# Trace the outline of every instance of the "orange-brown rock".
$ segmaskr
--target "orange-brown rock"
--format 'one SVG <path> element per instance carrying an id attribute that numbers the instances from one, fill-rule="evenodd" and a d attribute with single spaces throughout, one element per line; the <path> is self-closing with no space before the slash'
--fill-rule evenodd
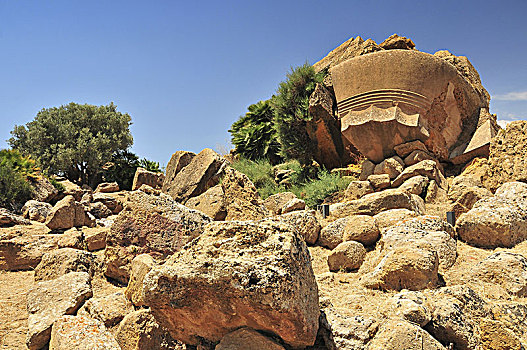
<path id="1" fill-rule="evenodd" d="M 164 173 L 148 171 L 146 169 L 139 167 L 137 169 L 133 179 L 132 190 L 136 190 L 140 188 L 144 184 L 150 186 L 155 189 L 160 189 L 162 188 L 165 177 Z"/>

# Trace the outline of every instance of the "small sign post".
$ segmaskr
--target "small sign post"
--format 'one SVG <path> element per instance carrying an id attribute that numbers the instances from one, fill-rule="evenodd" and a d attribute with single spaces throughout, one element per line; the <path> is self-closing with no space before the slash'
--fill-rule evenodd
<path id="1" fill-rule="evenodd" d="M 451 211 L 447 212 L 446 211 L 447 221 L 450 225 L 455 226 L 456 219 L 455 214 L 455 212 Z"/>

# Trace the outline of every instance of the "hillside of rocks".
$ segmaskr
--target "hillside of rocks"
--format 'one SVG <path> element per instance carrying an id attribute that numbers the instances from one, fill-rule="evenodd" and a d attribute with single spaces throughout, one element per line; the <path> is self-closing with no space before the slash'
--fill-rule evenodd
<path id="1" fill-rule="evenodd" d="M 488 118 L 474 124 L 472 139 L 484 122 L 494 132 L 486 134 L 476 148 L 442 157 L 439 135 L 433 142 L 410 137 L 385 147 L 391 152 L 379 158 L 361 151 L 359 172 L 343 167 L 342 173 L 353 178 L 346 190 L 326 201 L 330 214 L 309 207 L 292 192 L 282 192 L 262 199 L 248 176 L 234 169 L 229 159 L 207 148 L 198 153 L 175 151 L 162 175 L 138 168 L 131 191 L 122 191 L 116 183 L 103 183 L 93 190 L 60 178 L 61 192 L 43 181 L 19 214 L 0 207 L 0 349 L 106 349 L 271 350 L 478 349 L 526 349 L 527 345 L 527 169 L 525 162 L 527 121 L 511 122 L 505 130 L 494 129 L 495 116 L 478 111 L 477 118 Z M 351 39 L 314 66 L 318 69 L 330 68 L 355 57 L 385 50 L 415 49 L 412 40 L 394 36 L 379 45 L 370 40 Z M 443 52 L 439 55 L 462 74 L 483 105 L 490 99 L 469 61 Z M 450 151 L 469 141 L 462 132 Z M 356 144 L 358 152 L 366 146 Z"/>

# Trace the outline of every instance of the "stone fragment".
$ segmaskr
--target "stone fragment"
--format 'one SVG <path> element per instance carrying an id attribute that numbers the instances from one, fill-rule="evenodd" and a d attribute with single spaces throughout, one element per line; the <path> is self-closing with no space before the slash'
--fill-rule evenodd
<path id="1" fill-rule="evenodd" d="M 344 229 L 351 220 L 352 216 L 348 216 L 336 220 L 321 229 L 317 244 L 318 245 L 331 249 L 331 250 L 335 248 L 341 243 L 343 242 Z"/>
<path id="2" fill-rule="evenodd" d="M 225 220 L 226 216 L 227 216 L 226 203 L 227 200 L 223 191 L 223 187 L 221 185 L 217 185 L 212 187 L 200 195 L 189 199 L 184 205 L 192 209 L 198 210 L 209 216 L 214 220 L 219 221 Z"/>
<path id="3" fill-rule="evenodd" d="M 41 349 L 49 342 L 53 325 L 61 316 L 74 314 L 80 307 L 84 301 L 92 296 L 92 292 L 89 273 L 84 272 L 72 272 L 52 280 L 39 282 L 28 292 L 27 298 L 28 324 L 28 332 L 26 340 L 27 347 L 31 350 Z"/>
<path id="4" fill-rule="evenodd" d="M 126 297 L 136 306 L 140 306 L 144 305 L 143 297 L 142 293 L 143 287 L 143 282 L 144 278 L 149 271 L 155 266 L 155 261 L 150 255 L 146 254 L 142 254 L 137 256 L 132 260 L 131 264 L 130 277 L 125 293 Z"/>
<path id="5" fill-rule="evenodd" d="M 304 239 L 306 243 L 310 245 L 314 245 L 319 237 L 319 234 L 321 230 L 321 226 L 316 217 L 315 211 L 311 210 L 305 210 L 301 211 L 297 211 L 281 215 L 279 219 L 283 221 L 294 227 L 297 231 Z"/>
<path id="6" fill-rule="evenodd" d="M 391 183 L 389 174 L 383 174 L 379 175 L 370 175 L 367 180 L 371 183 L 372 187 L 376 190 L 382 190 L 390 187 Z"/>
<path id="7" fill-rule="evenodd" d="M 331 253 L 328 257 L 327 260 L 330 271 L 348 271 L 357 270 L 362 264 L 366 255 L 366 251 L 364 247 L 361 243 L 354 241 L 346 241 L 339 244 Z"/>
<path id="8" fill-rule="evenodd" d="M 360 182 L 361 181 L 365 181 L 370 175 L 374 174 L 375 167 L 376 165 L 371 161 L 367 159 L 366 159 L 362 162 L 361 167 L 361 173 L 359 177 Z"/>
<path id="9" fill-rule="evenodd" d="M 11 212 L 4 208 L 0 208 L 0 227 L 4 227 L 18 225 L 28 225 L 30 224 L 29 220 L 24 219 L 23 217 L 15 214 Z"/>
<path id="10" fill-rule="evenodd" d="M 350 200 L 355 200 L 360 198 L 367 194 L 375 192 L 370 182 L 368 181 L 351 181 L 347 188 L 345 192 L 346 198 Z"/>
<path id="11" fill-rule="evenodd" d="M 101 202 L 96 202 L 94 203 L 90 203 L 89 208 L 89 212 L 97 219 L 105 218 L 111 215 L 112 215 L 112 211 L 105 205 Z"/>
<path id="12" fill-rule="evenodd" d="M 308 250 L 302 238 L 288 224 L 272 221 L 250 222 L 232 222 L 214 222 L 209 224 L 200 236 L 171 257 L 164 265 L 154 267 L 146 276 L 143 285 L 145 304 L 150 307 L 157 321 L 168 329 L 173 337 L 187 344 L 198 344 L 201 339 L 216 342 L 232 331 L 245 326 L 275 334 L 294 349 L 313 345 L 317 334 L 319 313 L 318 293 Z M 178 319 L 177 325 L 172 321 Z"/>
<path id="13" fill-rule="evenodd" d="M 367 349 L 400 350 L 400 349 L 411 350 L 448 350 L 443 345 L 424 330 L 415 324 L 402 320 L 395 320 L 389 320 L 381 326 L 372 341 L 368 343 Z"/>
<path id="14" fill-rule="evenodd" d="M 522 350 L 524 347 L 519 337 L 512 331 L 504 326 L 501 322 L 483 318 L 479 323 L 480 337 L 480 346 L 482 349 L 495 350 L 502 350 L 506 349 L 515 350 Z"/>
<path id="15" fill-rule="evenodd" d="M 415 150 L 404 159 L 404 162 L 405 166 L 411 166 L 416 164 L 424 160 L 434 160 L 435 162 L 435 158 L 427 152 L 420 150 Z"/>
<path id="16" fill-rule="evenodd" d="M 377 331 L 380 323 L 375 318 L 358 315 L 350 316 L 347 310 L 336 309 L 332 307 L 327 307 L 321 315 L 321 328 L 325 328 L 328 333 L 324 338 L 327 348 L 333 350 L 341 349 L 345 350 L 350 349 L 366 349 L 366 345 L 373 337 Z"/>
<path id="17" fill-rule="evenodd" d="M 31 178 L 33 177 L 28 178 L 34 190 L 32 196 L 32 198 L 38 202 L 49 202 L 53 200 L 57 196 L 59 192 L 47 178 L 43 176 L 39 176 L 36 178 Z"/>
<path id="18" fill-rule="evenodd" d="M 51 204 L 34 200 L 28 200 L 24 205 L 22 209 L 22 216 L 28 219 L 35 221 L 41 222 L 45 222 L 48 215 L 52 208 Z"/>
<path id="19" fill-rule="evenodd" d="M 82 226 L 86 226 L 90 227 L 95 225 L 95 220 L 90 217 L 85 211 L 83 206 L 78 202 L 76 202 L 73 196 L 68 195 L 54 205 L 48 216 L 45 223 L 51 230 L 69 229 L 73 227 Z"/>
<path id="20" fill-rule="evenodd" d="M 281 211 L 285 204 L 291 200 L 297 198 L 295 194 L 291 192 L 281 192 L 275 194 L 268 197 L 263 201 L 263 205 L 270 211 L 275 215 L 281 214 Z"/>
<path id="21" fill-rule="evenodd" d="M 208 189 L 218 184 L 221 176 L 226 165 L 226 160 L 209 148 L 203 150 L 197 155 L 191 159 L 191 161 L 172 177 L 167 169 L 167 175 L 164 182 L 162 191 L 170 196 L 178 202 L 185 203 L 188 199 L 199 195 L 203 193 Z"/>
<path id="22" fill-rule="evenodd" d="M 165 194 L 170 185 L 175 179 L 176 175 L 184 168 L 189 164 L 196 155 L 195 153 L 186 151 L 176 151 L 171 157 L 171 158 L 167 165 L 166 170 L 166 175 L 163 184 L 162 190 Z"/>
<path id="23" fill-rule="evenodd" d="M 92 201 L 93 203 L 93 193 L 91 192 L 88 192 L 84 193 L 80 201 L 80 203 L 84 205 L 89 205 Z"/>
<path id="24" fill-rule="evenodd" d="M 83 230 L 84 240 L 86 247 L 87 251 L 95 251 L 103 249 L 106 247 L 106 236 L 109 230 L 105 227 L 98 227 L 94 228 L 88 228 Z"/>
<path id="25" fill-rule="evenodd" d="M 471 139 L 457 147 L 450 153 L 450 161 L 454 164 L 463 164 L 476 157 L 483 157 L 488 158 L 491 141 L 496 135 L 501 128 L 497 123 L 496 115 L 491 115 L 487 108 L 481 108 L 479 117 L 478 126 Z M 487 120 L 483 121 L 485 117 Z"/>
<path id="26" fill-rule="evenodd" d="M 404 168 L 404 164 L 402 160 L 398 156 L 394 156 L 383 160 L 383 161 L 375 166 L 374 171 L 374 175 L 388 174 L 390 179 L 394 179 L 402 172 Z"/>
<path id="27" fill-rule="evenodd" d="M 477 283 L 490 283 L 498 285 L 502 287 L 509 293 L 516 296 L 523 297 L 527 294 L 527 260 L 523 255 L 509 252 L 496 252 L 481 261 L 468 272 L 469 278 Z"/>
<path id="28" fill-rule="evenodd" d="M 101 297 L 91 298 L 83 305 L 83 310 L 87 312 L 91 317 L 102 322 L 105 326 L 109 328 L 117 324 L 129 313 L 135 311 L 132 305 L 121 291 Z"/>
<path id="29" fill-rule="evenodd" d="M 416 291 L 402 291 L 395 295 L 388 300 L 387 305 L 390 315 L 396 316 L 423 327 L 430 321 L 431 317 L 430 312 L 425 304 L 426 298 L 422 292 Z"/>
<path id="30" fill-rule="evenodd" d="M 190 241 L 201 234 L 204 225 L 212 220 L 202 213 L 188 208 L 178 203 L 164 193 L 159 196 L 151 196 L 139 191 L 130 192 L 126 208 L 116 218 L 106 238 L 105 262 L 105 275 L 122 283 L 128 283 L 130 263 L 135 256 L 144 253 L 153 253 L 162 258 L 173 254 Z"/>
<path id="31" fill-rule="evenodd" d="M 276 342 L 252 329 L 246 328 L 241 328 L 224 336 L 220 342 L 215 348 L 215 350 L 284 350 L 284 348 Z"/>
<path id="32" fill-rule="evenodd" d="M 438 186 L 436 181 L 434 180 L 430 180 L 427 189 L 425 200 L 426 203 L 443 203 L 447 201 L 447 192 L 443 189 Z"/>
<path id="33" fill-rule="evenodd" d="M 413 42 L 410 38 L 403 37 L 396 34 L 393 34 L 382 42 L 379 46 L 384 49 L 387 50 L 395 49 L 412 50 L 415 48 L 415 44 Z"/>
<path id="34" fill-rule="evenodd" d="M 348 40 L 333 50 L 326 56 L 314 64 L 313 66 L 317 72 L 322 70 L 331 68 L 351 58 L 363 55 L 382 50 L 382 48 L 371 39 L 364 40 L 359 36 L 349 39 Z"/>
<path id="35" fill-rule="evenodd" d="M 440 188 L 447 189 L 448 187 L 446 180 L 440 170 L 438 170 L 436 162 L 431 160 L 424 160 L 405 169 L 392 183 L 392 187 L 398 187 L 409 178 L 419 175 L 427 177 L 432 180 L 435 180 Z"/>
<path id="36" fill-rule="evenodd" d="M 117 192 L 120 190 L 117 182 L 113 182 L 109 183 L 107 182 L 103 182 L 105 183 L 100 183 L 95 190 L 94 193 L 108 193 Z"/>
<path id="37" fill-rule="evenodd" d="M 165 178 L 164 174 L 160 172 L 155 172 L 149 171 L 141 167 L 138 167 L 135 173 L 132 186 L 132 191 L 139 189 L 143 184 L 147 185 L 155 189 L 161 189 Z"/>
<path id="38" fill-rule="evenodd" d="M 380 213 L 374 216 L 375 224 L 380 231 L 391 226 L 398 224 L 407 219 L 413 218 L 417 216 L 417 213 L 411 210 L 405 209 L 390 209 L 392 210 L 387 210 Z"/>
<path id="39" fill-rule="evenodd" d="M 60 237 L 57 243 L 59 248 L 65 248 L 84 249 L 84 239 L 82 231 L 78 230 L 75 228 L 71 228 L 63 233 Z"/>
<path id="40" fill-rule="evenodd" d="M 151 313 L 149 309 L 140 309 L 126 315 L 120 323 L 115 335 L 117 341 L 121 350 L 145 350 L 149 349 L 164 350 L 169 350 L 186 349 L 182 344 L 172 339 L 166 330 L 159 325 Z"/>
<path id="41" fill-rule="evenodd" d="M 84 193 L 84 192 L 80 186 L 66 179 L 64 180 L 59 181 L 59 185 L 60 183 L 64 189 L 61 194 L 61 195 L 65 197 L 70 195 L 74 197 L 76 201 L 80 201 Z"/>
<path id="42" fill-rule="evenodd" d="M 423 142 L 422 142 L 418 140 L 414 140 L 409 142 L 397 145 L 394 148 L 395 152 L 402 158 L 405 158 L 413 152 L 417 150 L 427 152 L 427 149 Z"/>
<path id="43" fill-rule="evenodd" d="M 289 213 L 294 211 L 305 210 L 306 206 L 306 202 L 302 200 L 297 198 L 294 198 L 286 203 L 282 208 L 281 213 L 284 214 Z"/>
<path id="44" fill-rule="evenodd" d="M 73 349 L 80 350 L 122 350 L 113 336 L 100 321 L 84 316 L 71 316 L 67 315 L 59 318 L 53 325 L 51 333 L 51 338 L 49 346 L 49 350 L 69 350 Z"/>
<path id="45" fill-rule="evenodd" d="M 35 269 L 35 281 L 45 281 L 55 279 L 71 272 L 87 272 L 91 279 L 97 266 L 96 256 L 94 254 L 81 250 L 69 248 L 62 248 L 44 254 L 40 262 Z"/>
<path id="46" fill-rule="evenodd" d="M 366 246 L 372 245 L 378 240 L 380 236 L 380 232 L 376 224 L 375 220 L 372 216 L 364 215 L 354 215 L 349 217 L 344 226 L 342 232 L 342 239 L 344 242 L 349 241 L 356 241 L 361 243 Z"/>
<path id="47" fill-rule="evenodd" d="M 117 199 L 110 194 L 106 193 L 95 193 L 93 196 L 93 202 L 95 203 L 100 202 L 104 204 L 112 213 L 113 214 L 118 214 L 123 208 L 123 204 Z"/>
<path id="48" fill-rule="evenodd" d="M 412 194 L 420 196 L 422 194 L 426 191 L 429 183 L 429 179 L 428 178 L 424 176 L 419 175 L 410 178 L 403 183 L 399 188 L 399 190 Z"/>
<path id="49" fill-rule="evenodd" d="M 40 262 L 43 255 L 47 252 L 57 249 L 57 238 L 50 235 L 44 235 L 40 236 L 36 235 L 26 235 L 3 240 L 0 240 L 0 270 L 14 271 L 19 270 L 27 270 L 35 268 Z"/>
<path id="50" fill-rule="evenodd" d="M 492 319 L 498 321 L 505 327 L 512 330 L 518 334 L 524 334 L 527 330 L 527 325 L 525 322 L 527 315 L 527 305 L 521 302 L 507 301 L 503 301 L 501 302 L 497 302 L 493 304 L 490 310 L 491 316 Z"/>
<path id="51" fill-rule="evenodd" d="M 405 193 L 396 189 L 385 189 L 387 190 L 366 195 L 357 200 L 334 204 L 330 205 L 330 215 L 337 217 L 342 217 L 356 214 L 375 215 L 383 211 L 394 209 L 408 209 L 420 214 L 425 212 L 424 202 L 423 199 L 416 195 Z"/>
<path id="52" fill-rule="evenodd" d="M 156 189 L 148 185 L 144 184 L 142 184 L 138 189 L 138 190 L 150 195 L 154 195 L 157 196 L 161 193 L 162 193 L 160 189 Z"/>

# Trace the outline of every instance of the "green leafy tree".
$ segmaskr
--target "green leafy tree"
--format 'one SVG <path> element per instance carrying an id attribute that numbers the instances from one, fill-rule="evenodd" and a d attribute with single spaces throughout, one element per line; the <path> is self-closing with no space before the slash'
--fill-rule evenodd
<path id="1" fill-rule="evenodd" d="M 141 158 L 143 159 L 140 159 L 138 165 L 148 171 L 155 172 L 162 172 L 159 165 L 159 162 L 152 161 L 145 158 Z"/>
<path id="2" fill-rule="evenodd" d="M 116 152 L 123 151 L 129 148 L 133 144 L 133 139 L 129 129 L 131 122 L 131 116 L 117 111 L 117 107 L 112 103 L 106 106 L 82 105 L 73 103 L 64 106 L 42 109 L 32 121 L 23 126 L 16 126 L 11 133 L 12 137 L 8 141 L 11 146 L 25 154 L 29 154 L 37 159 L 46 170 L 53 174 L 65 175 L 70 180 L 93 186 L 100 180 L 103 165 L 109 161 Z"/>
<path id="3" fill-rule="evenodd" d="M 27 157 L 23 157 L 19 152 L 11 150 L 0 150 L 0 207 L 5 207 L 11 209 L 19 209 L 25 202 L 31 198 L 33 190 L 26 178 L 30 177 L 36 177 L 39 171 L 35 161 Z"/>
<path id="4" fill-rule="evenodd" d="M 312 142 L 307 132 L 306 122 L 311 120 L 308 110 L 309 104 L 309 98 L 318 83 L 322 82 L 324 76 L 324 72 L 316 73 L 313 67 L 306 63 L 304 65 L 293 69 L 287 75 L 287 79 L 279 85 L 276 96 L 273 97 L 272 102 L 275 117 L 274 120 L 279 142 L 281 146 L 282 155 L 288 159 L 297 159 L 302 164 L 310 164 L 313 158 L 315 146 Z"/>
<path id="5" fill-rule="evenodd" d="M 138 156 L 131 152 L 127 151 L 119 151 L 114 153 L 110 161 L 103 166 L 103 180 L 109 182 L 117 182 L 122 190 L 131 190 L 133 182 L 133 180 L 137 167 L 139 167 L 139 161 Z"/>
<path id="6" fill-rule="evenodd" d="M 229 131 L 232 136 L 232 142 L 235 147 L 235 152 L 245 158 L 254 161 L 261 159 L 268 159 L 274 164 L 280 161 L 280 146 L 274 126 L 274 116 L 273 109 L 269 100 L 261 101 L 248 107 L 248 112 L 232 125 Z"/>

